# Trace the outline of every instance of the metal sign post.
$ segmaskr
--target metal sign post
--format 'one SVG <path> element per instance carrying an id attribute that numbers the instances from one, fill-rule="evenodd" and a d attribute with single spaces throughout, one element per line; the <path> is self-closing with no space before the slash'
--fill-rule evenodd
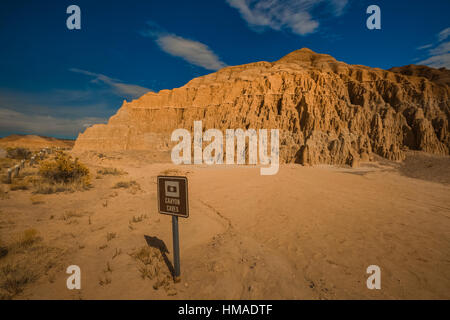
<path id="1" fill-rule="evenodd" d="M 180 282 L 180 257 L 179 240 L 178 217 L 189 218 L 188 191 L 188 182 L 186 177 L 159 176 L 157 177 L 158 195 L 158 209 L 159 213 L 173 216 L 172 217 L 173 246 L 174 256 L 174 282 Z"/>
<path id="2" fill-rule="evenodd" d="M 179 246 L 179 242 L 178 221 L 178 216 L 172 216 L 172 222 L 173 240 L 174 260 L 174 281 L 179 283 L 180 279 L 180 261 Z"/>

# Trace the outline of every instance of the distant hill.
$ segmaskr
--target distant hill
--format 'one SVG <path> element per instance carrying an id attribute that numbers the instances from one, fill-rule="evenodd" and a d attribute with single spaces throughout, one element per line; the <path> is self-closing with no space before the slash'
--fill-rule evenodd
<path id="1" fill-rule="evenodd" d="M 34 135 L 11 135 L 7 137 L 0 138 L 0 148 L 4 148 L 13 147 L 11 148 L 22 147 L 27 148 L 31 150 L 53 147 L 72 148 L 74 144 L 74 140 L 63 139 L 59 139 L 51 137 L 40 136 Z"/>

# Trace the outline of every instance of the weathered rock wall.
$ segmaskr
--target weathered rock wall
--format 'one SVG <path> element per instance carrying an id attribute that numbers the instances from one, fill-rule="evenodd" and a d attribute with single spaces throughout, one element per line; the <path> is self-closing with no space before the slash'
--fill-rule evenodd
<path id="1" fill-rule="evenodd" d="M 425 78 L 361 66 L 347 65 L 327 55 L 317 54 L 307 49 L 300 49 L 273 63 L 261 62 L 240 66 L 224 68 L 215 73 L 194 79 L 181 88 L 146 94 L 140 98 L 129 103 L 125 102 L 116 115 L 112 117 L 107 125 L 94 125 L 79 136 L 74 147 L 75 151 L 93 150 L 104 151 L 135 150 L 166 150 L 171 146 L 170 139 L 171 132 L 178 127 L 192 130 L 194 120 L 202 120 L 204 128 L 215 128 L 224 130 L 229 128 L 280 129 L 280 160 L 284 162 L 298 162 L 304 164 L 342 164 L 357 165 L 360 159 L 366 160 L 374 153 L 392 160 L 404 160 L 406 149 L 422 150 L 436 154 L 449 154 L 450 144 L 449 126 L 450 90 L 448 85 L 431 81 Z"/>

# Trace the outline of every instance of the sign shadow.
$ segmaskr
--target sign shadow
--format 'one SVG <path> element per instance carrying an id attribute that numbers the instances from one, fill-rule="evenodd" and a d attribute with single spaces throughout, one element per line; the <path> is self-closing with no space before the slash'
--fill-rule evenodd
<path id="1" fill-rule="evenodd" d="M 173 277 L 175 276 L 175 272 L 173 264 L 170 261 L 167 256 L 169 252 L 165 242 L 157 237 L 147 236 L 149 235 L 144 235 L 144 237 L 148 245 L 149 246 L 159 250 L 168 269 Z"/>

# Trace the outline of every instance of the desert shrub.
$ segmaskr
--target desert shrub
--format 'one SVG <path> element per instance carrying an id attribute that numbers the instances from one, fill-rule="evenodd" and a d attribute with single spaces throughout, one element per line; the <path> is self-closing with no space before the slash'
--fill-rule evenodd
<path id="1" fill-rule="evenodd" d="M 31 158 L 32 152 L 25 148 L 8 148 L 6 149 L 7 153 L 7 157 L 12 159 L 25 160 Z"/>
<path id="2" fill-rule="evenodd" d="M 80 187 L 85 189 L 90 186 L 90 176 L 89 169 L 83 164 L 78 161 L 78 159 L 73 160 L 72 157 L 61 152 L 60 151 L 53 160 L 44 161 L 39 168 L 39 173 L 43 180 L 37 185 L 38 193 L 50 193 L 57 192 L 62 189 L 66 190 Z"/>

